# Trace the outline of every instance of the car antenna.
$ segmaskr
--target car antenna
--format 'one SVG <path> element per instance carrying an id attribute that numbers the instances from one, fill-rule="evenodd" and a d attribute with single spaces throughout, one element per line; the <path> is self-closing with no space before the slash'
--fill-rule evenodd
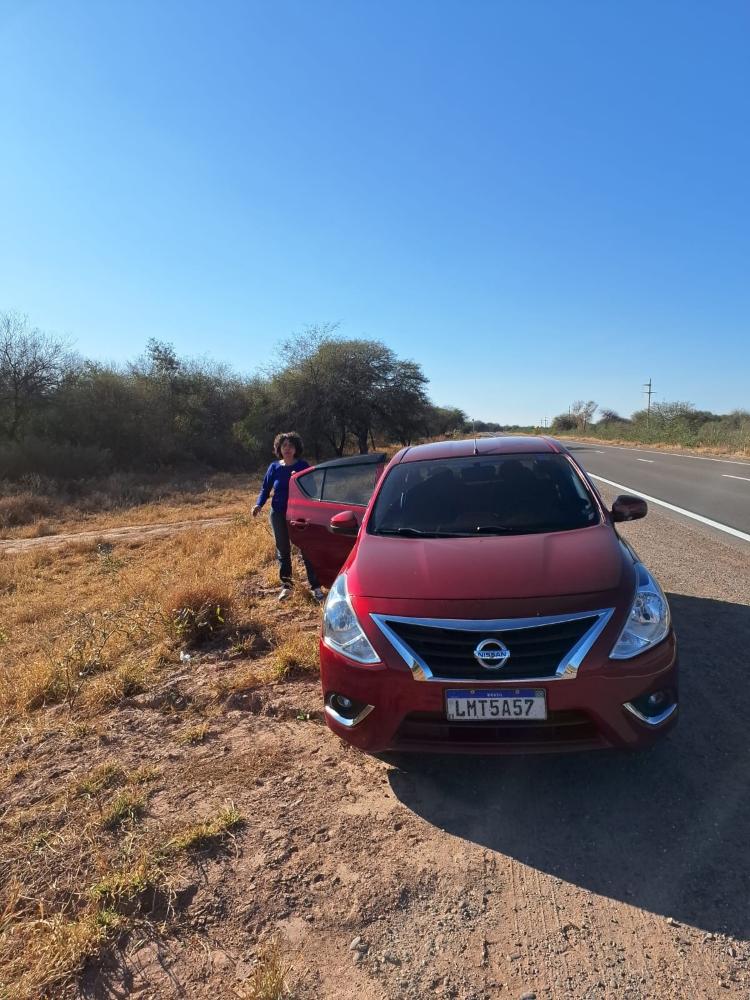
<path id="1" fill-rule="evenodd" d="M 477 442 L 476 437 L 475 425 L 475 421 L 472 419 L 472 430 L 474 441 L 473 453 L 475 456 L 479 454 Z"/>

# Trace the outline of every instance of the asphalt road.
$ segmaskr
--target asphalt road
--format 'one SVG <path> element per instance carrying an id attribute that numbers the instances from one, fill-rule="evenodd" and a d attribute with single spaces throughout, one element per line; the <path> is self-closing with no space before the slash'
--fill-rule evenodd
<path id="1" fill-rule="evenodd" d="M 680 518 L 692 515 L 689 519 L 722 534 L 726 541 L 734 541 L 742 545 L 750 545 L 750 463 L 738 460 L 703 457 L 652 450 L 566 442 L 568 448 L 600 486 L 607 484 L 619 493 L 630 492 L 642 495 L 654 503 L 658 501 L 680 509 L 671 512 Z M 703 518 L 716 524 L 707 524 Z M 721 527 L 732 529 L 722 532 Z"/>

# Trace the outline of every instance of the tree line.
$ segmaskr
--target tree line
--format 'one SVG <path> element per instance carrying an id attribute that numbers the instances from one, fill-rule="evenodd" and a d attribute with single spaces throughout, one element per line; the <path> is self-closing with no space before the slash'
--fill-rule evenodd
<path id="1" fill-rule="evenodd" d="M 594 400 L 579 400 L 572 403 L 568 411 L 555 417 L 551 426 L 552 434 L 587 434 L 605 438 L 657 443 L 672 443 L 690 446 L 707 446 L 730 447 L 741 451 L 750 449 L 750 411 L 738 409 L 726 414 L 718 414 L 708 410 L 697 409 L 690 401 L 662 401 L 653 403 L 650 407 L 635 411 L 630 417 L 623 417 L 614 409 L 600 407 Z"/>
<path id="2" fill-rule="evenodd" d="M 282 344 L 275 361 L 268 369 L 246 377 L 215 361 L 180 357 L 170 344 L 151 339 L 140 358 L 117 366 L 81 357 L 60 340 L 32 327 L 24 315 L 0 312 L 0 478 L 17 478 L 33 473 L 59 478 L 77 478 L 121 470 L 153 470 L 194 465 L 220 470 L 253 469 L 268 459 L 274 435 L 280 430 L 296 429 L 305 439 L 308 454 L 317 458 L 371 449 L 377 442 L 408 444 L 417 438 L 445 436 L 468 429 L 467 416 L 459 407 L 435 405 L 427 395 L 427 379 L 418 362 L 399 358 L 387 345 L 375 340 L 342 338 L 333 326 L 313 327 Z"/>

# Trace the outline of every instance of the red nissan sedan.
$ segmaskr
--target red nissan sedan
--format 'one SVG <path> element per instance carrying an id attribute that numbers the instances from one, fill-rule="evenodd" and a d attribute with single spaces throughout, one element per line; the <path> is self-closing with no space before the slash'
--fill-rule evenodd
<path id="1" fill-rule="evenodd" d="M 325 462 L 292 477 L 288 509 L 290 533 L 330 590 L 324 607 L 320 652 L 326 723 L 336 734 L 365 751 L 403 750 L 520 752 L 646 746 L 675 725 L 678 706 L 676 642 L 666 599 L 658 583 L 616 529 L 616 523 L 645 516 L 647 503 L 638 497 L 619 496 L 609 511 L 586 473 L 561 444 L 549 438 L 503 437 L 427 444 L 401 450 L 386 466 L 384 454 Z"/>

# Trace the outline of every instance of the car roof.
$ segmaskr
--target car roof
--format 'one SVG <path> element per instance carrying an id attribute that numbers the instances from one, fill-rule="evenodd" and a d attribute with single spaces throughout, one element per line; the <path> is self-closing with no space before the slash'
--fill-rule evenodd
<path id="1" fill-rule="evenodd" d="M 387 454 L 383 452 L 375 452 L 338 458 L 319 463 L 315 467 L 316 469 L 329 468 L 343 466 L 374 464 L 384 462 L 387 458 Z"/>
<path id="2" fill-rule="evenodd" d="M 552 438 L 537 436 L 509 436 L 484 437 L 480 436 L 468 439 L 439 441 L 407 448 L 400 457 L 399 463 L 406 462 L 490 455 L 529 453 L 557 453 L 566 451 L 564 446 Z"/>

